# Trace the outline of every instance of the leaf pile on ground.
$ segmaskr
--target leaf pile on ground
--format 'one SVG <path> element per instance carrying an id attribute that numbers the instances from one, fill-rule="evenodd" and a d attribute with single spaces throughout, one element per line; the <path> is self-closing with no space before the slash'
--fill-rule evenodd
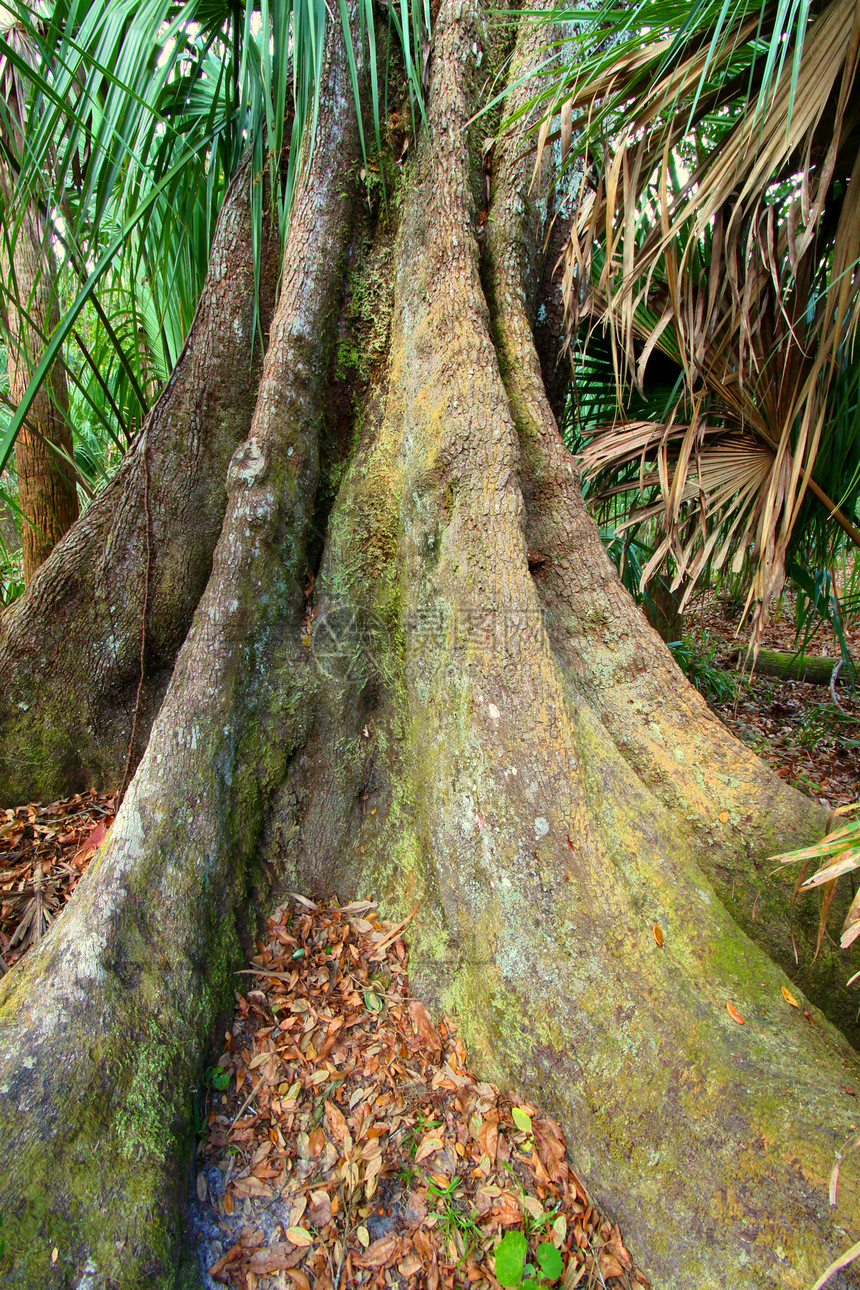
<path id="1" fill-rule="evenodd" d="M 802 632 L 798 640 L 797 617 L 797 594 L 789 585 L 768 618 L 762 642 L 763 648 L 791 653 L 801 651 L 806 654 L 833 658 L 835 662 L 840 656 L 840 648 L 831 626 L 826 621 L 818 620 L 810 633 Z M 744 601 L 711 588 L 691 600 L 685 618 L 688 626 L 706 634 L 712 642 L 719 643 L 727 655 L 734 655 L 739 648 L 745 653 L 748 641 L 745 627 L 740 623 Z M 844 637 L 853 657 L 860 661 L 860 616 L 849 614 L 843 624 Z M 840 598 L 840 604 L 845 600 L 844 593 Z"/>
<path id="2" fill-rule="evenodd" d="M 372 902 L 320 906 L 296 895 L 269 919 L 267 940 L 256 955 L 220 1060 L 211 1073 L 211 1104 L 198 1150 L 191 1222 L 208 1286 L 228 1284 L 245 1290 L 333 1290 L 352 1286 L 452 1288 L 595 1286 L 641 1290 L 650 1284 L 633 1264 L 618 1230 L 591 1203 L 566 1157 L 566 1143 L 557 1123 L 535 1106 L 472 1076 L 464 1047 L 448 1017 L 435 1026 L 425 1005 L 410 995 L 404 926 L 381 921 Z"/>
<path id="3" fill-rule="evenodd" d="M 45 806 L 34 803 L 0 810 L 0 972 L 7 970 L 31 945 L 39 943 L 57 914 L 61 912 L 114 819 L 114 797 L 91 790 Z"/>

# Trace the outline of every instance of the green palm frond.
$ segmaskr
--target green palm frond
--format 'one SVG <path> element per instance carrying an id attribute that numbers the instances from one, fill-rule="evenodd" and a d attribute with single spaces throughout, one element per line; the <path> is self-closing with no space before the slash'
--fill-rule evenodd
<path id="1" fill-rule="evenodd" d="M 204 279 L 217 216 L 230 181 L 247 151 L 252 152 L 251 198 L 257 278 L 259 282 L 265 173 L 283 240 L 295 187 L 314 147 L 327 23 L 337 22 L 347 43 L 357 108 L 365 49 L 373 94 L 371 106 L 378 145 L 380 109 L 372 0 L 359 0 L 359 36 L 355 43 L 345 0 L 334 18 L 325 0 L 262 0 L 246 7 L 233 0 L 58 0 L 43 7 L 10 0 L 0 30 L 0 160 L 15 180 L 0 207 L 0 227 L 12 243 L 25 210 L 35 203 L 50 227 L 61 260 L 56 287 L 65 307 L 19 409 L 0 429 L 0 472 L 5 467 L 34 393 L 79 326 L 79 317 L 96 313 L 78 353 L 90 374 L 95 352 L 104 381 L 88 380 L 89 398 L 114 430 L 126 436 L 142 423 L 156 382 L 163 382 L 181 350 Z M 407 76 L 413 100 L 423 113 L 421 60 L 431 22 L 427 0 L 409 7 L 404 0 L 393 23 L 403 35 Z M 26 304 L 0 284 L 6 306 L 26 312 Z"/>

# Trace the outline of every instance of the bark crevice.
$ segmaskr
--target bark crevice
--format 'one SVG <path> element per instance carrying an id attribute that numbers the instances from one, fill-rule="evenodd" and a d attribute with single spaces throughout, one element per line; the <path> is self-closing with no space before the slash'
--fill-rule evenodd
<path id="1" fill-rule="evenodd" d="M 486 275 L 500 366 L 519 435 L 527 544 L 539 561 L 535 571 L 542 616 L 555 656 L 577 701 L 587 704 L 639 781 L 642 791 L 672 812 L 708 879 L 745 929 L 855 1042 L 860 1035 L 854 998 L 844 984 L 845 973 L 840 950 L 832 944 L 817 954 L 818 902 L 810 893 L 794 898 L 795 877 L 785 871 L 774 877 L 764 860 L 789 836 L 797 845 L 824 833 L 827 810 L 787 786 L 747 748 L 734 739 L 681 674 L 672 657 L 624 591 L 585 508 L 571 460 L 558 433 L 533 332 L 531 309 L 534 267 L 527 250 L 539 242 L 542 212 L 532 181 L 533 159 L 519 141 L 510 140 L 498 159 L 486 250 Z M 544 58 L 542 30 L 537 24 L 523 33 L 516 58 L 519 69 Z M 510 114 L 519 108 L 527 93 L 522 87 L 512 95 Z"/>
<path id="2" fill-rule="evenodd" d="M 629 1236 L 658 1284 L 805 1285 L 850 1237 L 858 1216 L 852 1182 L 833 1221 L 826 1214 L 826 1178 L 847 1112 L 843 1078 L 857 1059 L 819 1014 L 814 1028 L 786 1026 L 781 974 L 731 921 L 697 860 L 703 837 L 727 863 L 749 836 L 759 855 L 770 837 L 815 830 L 819 816 L 721 732 L 622 592 L 583 505 L 543 391 L 514 237 L 505 247 L 502 209 L 488 231 L 489 274 L 510 274 L 495 287 L 493 330 L 480 280 L 469 171 L 470 57 L 481 36 L 478 15 L 467 6 L 442 3 L 436 35 L 429 132 L 402 215 L 387 399 L 338 495 L 318 587 L 319 605 L 336 604 L 371 625 L 393 611 L 389 637 L 367 631 L 363 665 L 383 682 L 371 721 L 357 719 L 350 650 L 343 649 L 341 688 L 327 686 L 307 750 L 303 789 L 287 784 L 272 820 L 268 841 L 304 891 L 375 895 L 401 916 L 423 901 L 412 927 L 411 960 L 418 992 L 457 1012 L 466 1040 L 495 1078 L 540 1097 L 571 1130 L 575 1163 Z M 737 813 L 725 837 L 710 836 L 715 797 Z M 683 739 L 700 750 L 700 774 L 671 760 Z M 727 999 L 749 1015 L 744 1030 L 726 1012 Z M 760 822 L 741 815 L 754 801 L 763 809 Z M 528 568 L 534 549 L 549 557 Z M 642 673 L 656 652 L 655 677 Z"/>
<path id="3" fill-rule="evenodd" d="M 325 323 L 338 306 L 338 268 L 349 231 L 357 140 L 343 43 L 329 31 L 318 128 L 329 146 L 319 149 L 295 203 L 283 261 L 279 296 L 248 435 L 232 452 L 226 474 L 226 507 L 209 575 L 144 754 L 107 841 L 85 876 L 56 932 L 0 983 L 0 1122 L 3 1142 L 0 1193 L 11 1285 L 174 1285 L 184 1261 L 179 1217 L 188 1140 L 188 1099 L 220 1014 L 232 996 L 232 974 L 242 958 L 242 919 L 260 872 L 254 861 L 267 800 L 307 736 L 316 682 L 299 634 L 310 529 L 319 476 L 318 434 L 325 407 L 330 338 Z M 63 1258 L 50 1265 L 50 1248 L 56 1244 Z"/>

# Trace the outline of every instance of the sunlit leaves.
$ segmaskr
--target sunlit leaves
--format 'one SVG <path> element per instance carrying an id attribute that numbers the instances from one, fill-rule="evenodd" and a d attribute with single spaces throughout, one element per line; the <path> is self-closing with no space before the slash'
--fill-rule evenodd
<path id="1" fill-rule="evenodd" d="M 797 885 L 799 890 L 809 890 L 823 886 L 825 893 L 820 914 L 818 943 L 820 947 L 829 911 L 836 890 L 836 880 L 860 867 L 860 816 L 841 827 L 831 831 L 816 844 L 771 857 L 783 865 L 798 863 L 802 864 L 801 875 Z M 847 948 L 860 934 L 860 892 L 852 901 L 844 921 L 841 939 L 842 948 Z M 804 878 L 806 867 L 810 860 L 823 861 L 818 869 L 808 878 Z M 857 804 L 841 809 L 837 814 L 857 812 Z"/>

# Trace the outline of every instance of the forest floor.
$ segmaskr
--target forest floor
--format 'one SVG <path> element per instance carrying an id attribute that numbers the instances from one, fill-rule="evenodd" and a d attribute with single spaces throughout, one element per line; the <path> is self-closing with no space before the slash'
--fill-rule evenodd
<path id="1" fill-rule="evenodd" d="M 696 600 L 687 614 L 685 626 L 698 663 L 698 673 L 690 678 L 698 682 L 710 704 L 736 736 L 753 748 L 783 778 L 833 809 L 860 800 L 860 692 L 845 684 L 836 684 L 836 704 L 828 686 L 734 673 L 723 693 L 728 674 L 722 670 L 726 662 L 735 667 L 734 652 L 747 646 L 743 628 L 739 632 L 737 607 L 711 593 Z M 797 651 L 794 601 L 788 593 L 769 621 L 763 647 L 792 653 Z M 832 633 L 823 626 L 804 645 L 804 652 L 839 659 L 840 653 Z M 860 619 L 846 625 L 845 636 L 853 658 L 860 664 Z"/>
<path id="2" fill-rule="evenodd" d="M 196 1104 L 198 1143 L 187 1216 L 205 1285 L 251 1290 L 336 1290 L 352 1286 L 438 1288 L 559 1285 L 638 1290 L 650 1286 L 625 1249 L 621 1232 L 594 1207 L 569 1162 L 560 1126 L 537 1106 L 474 1076 L 452 1020 L 434 1021 L 408 987 L 408 929 L 389 925 L 370 901 L 319 906 L 295 894 L 269 918 L 267 936 L 237 982 L 236 1013 L 220 1059 L 207 1073 Z M 736 612 L 714 596 L 698 600 L 687 616 L 686 648 L 692 652 L 694 677 L 723 720 L 788 780 L 833 808 L 860 799 L 860 697 L 841 684 L 834 702 L 828 686 L 732 676 L 721 668 L 737 649 Z M 114 819 L 114 797 L 90 791 L 46 806 L 30 803 L 0 810 L 0 973 L 39 940 L 66 903 Z M 773 618 L 764 644 L 771 649 L 796 650 L 791 606 Z M 806 645 L 805 652 L 839 657 L 823 630 Z M 860 658 L 859 623 L 848 632 L 855 657 Z"/>

